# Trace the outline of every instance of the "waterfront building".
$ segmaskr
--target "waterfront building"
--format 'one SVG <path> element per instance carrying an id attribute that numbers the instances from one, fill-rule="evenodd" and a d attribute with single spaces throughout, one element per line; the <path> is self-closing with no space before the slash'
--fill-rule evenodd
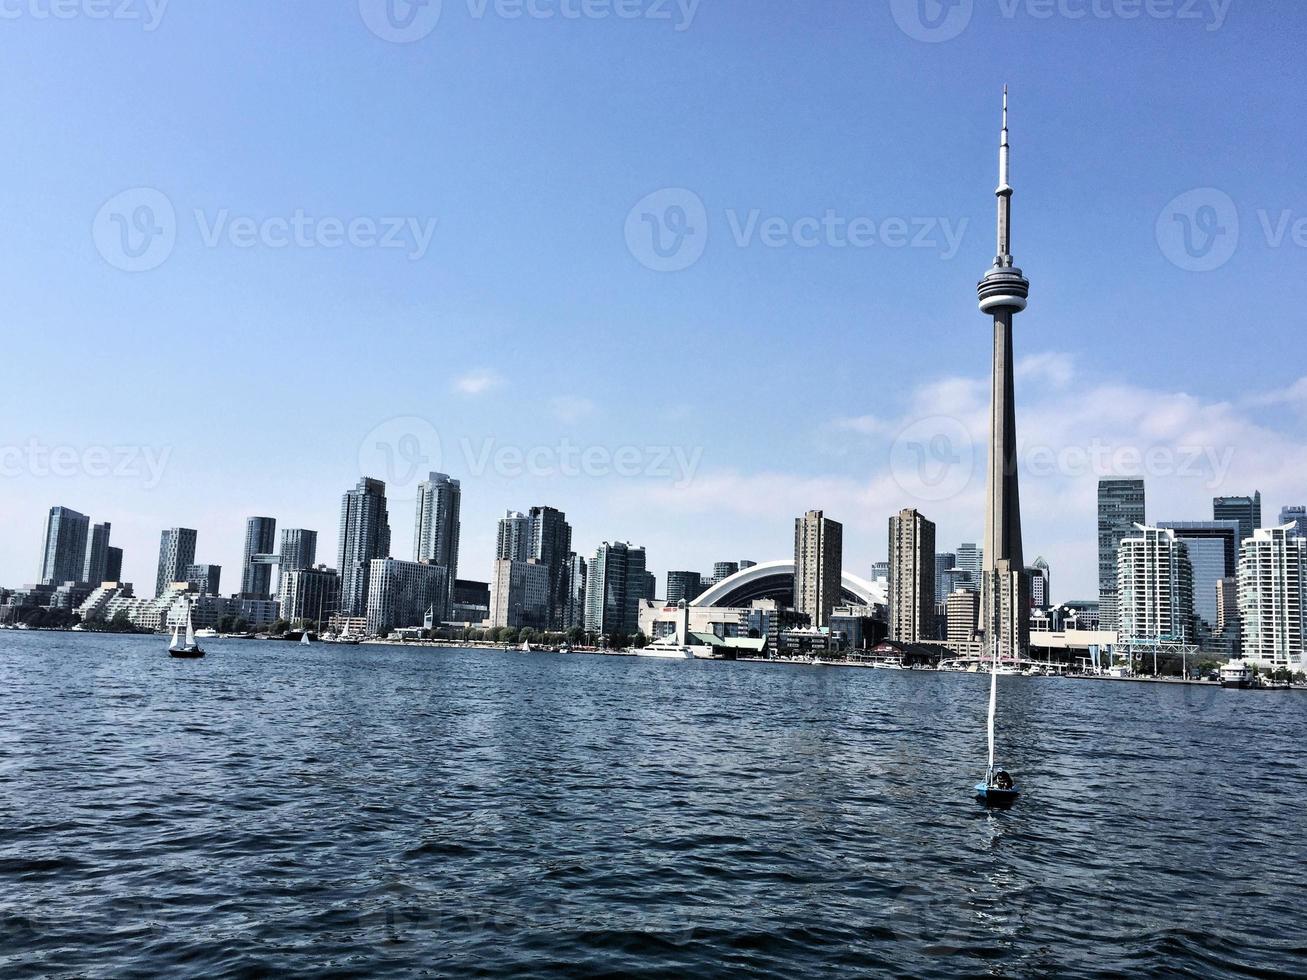
<path id="1" fill-rule="evenodd" d="M 461 523 L 461 483 L 446 474 L 431 472 L 428 479 L 418 484 L 414 528 L 414 561 L 434 564 L 446 569 L 448 583 L 452 590 L 457 579 Z"/>
<path id="2" fill-rule="evenodd" d="M 1296 534 L 1291 525 L 1270 529 L 1258 529 L 1242 542 L 1238 580 L 1238 594 L 1242 652 L 1245 659 L 1272 668 L 1307 669 L 1307 662 L 1304 658 L 1304 631 L 1307 627 L 1304 580 L 1307 575 L 1307 539 Z"/>
<path id="3" fill-rule="evenodd" d="M 108 556 L 111 524 L 107 522 L 95 525 L 90 529 L 81 581 L 98 586 L 107 580 Z"/>
<path id="4" fill-rule="evenodd" d="M 370 577 L 373 561 L 389 557 L 391 541 L 385 482 L 363 477 L 355 488 L 345 493 L 342 500 L 338 553 L 338 568 L 341 580 L 339 609 L 342 614 L 349 617 L 367 616 L 371 590 Z"/>
<path id="5" fill-rule="evenodd" d="M 746 570 L 757 566 L 757 562 L 750 560 L 739 560 L 737 568 L 737 572 Z"/>
<path id="6" fill-rule="evenodd" d="M 839 603 L 842 575 L 842 524 L 824 517 L 823 511 L 814 510 L 795 520 L 794 577 L 794 609 L 807 615 L 812 626 L 822 627 L 827 625 L 833 608 Z"/>
<path id="7" fill-rule="evenodd" d="M 890 557 L 889 596 L 889 638 L 900 642 L 915 643 L 935 639 L 935 548 L 936 526 L 917 510 L 909 508 L 889 519 L 889 551 Z"/>
<path id="8" fill-rule="evenodd" d="M 406 561 L 392 558 L 381 558 L 370 561 L 366 610 L 368 635 L 384 637 L 395 629 L 420 626 L 426 628 L 439 627 L 447 612 L 450 593 L 446 568 L 431 563 Z"/>
<path id="9" fill-rule="evenodd" d="M 106 581 L 91 591 L 78 608 L 77 612 L 83 623 L 100 621 L 107 622 L 113 617 L 107 615 L 108 606 L 116 599 L 124 601 L 134 598 L 133 589 L 131 583 L 119 583 Z"/>
<path id="10" fill-rule="evenodd" d="M 241 595 L 254 599 L 271 599 L 272 567 L 268 560 L 274 555 L 276 544 L 276 520 L 269 517 L 251 517 L 247 519 L 243 551 Z"/>
<path id="11" fill-rule="evenodd" d="M 543 630 L 549 628 L 549 591 L 550 583 L 549 566 L 535 559 L 524 561 L 499 559 L 494 564 L 490 595 L 489 619 L 491 627 L 531 628 Z"/>
<path id="12" fill-rule="evenodd" d="M 934 562 L 935 570 L 935 601 L 937 605 L 945 603 L 948 596 L 952 591 L 946 587 L 948 572 L 956 571 L 956 553 L 936 553 Z"/>
<path id="13" fill-rule="evenodd" d="M 1296 534 L 1307 537 L 1307 507 L 1296 505 L 1283 507 L 1280 513 L 1279 526 L 1292 525 Z"/>
<path id="14" fill-rule="evenodd" d="M 83 580 L 88 545 L 89 517 L 64 506 L 55 506 L 50 509 L 46 522 L 42 548 L 40 583 L 54 585 Z"/>
<path id="15" fill-rule="evenodd" d="M 587 585 L 588 581 L 588 563 L 582 555 L 573 554 L 569 556 L 568 567 L 566 608 L 564 624 L 567 629 L 585 629 Z"/>
<path id="16" fill-rule="evenodd" d="M 1055 607 L 1052 611 L 1058 629 L 1069 631 L 1097 632 L 1101 630 L 1101 608 L 1098 600 L 1072 600 Z"/>
<path id="17" fill-rule="evenodd" d="M 1128 647 L 1155 646 L 1166 644 L 1191 644 L 1195 641 L 1193 594 L 1193 573 L 1186 545 L 1173 530 L 1136 524 L 1135 534 L 1122 540 L 1118 556 L 1118 582 L 1116 591 L 1120 645 Z"/>
<path id="18" fill-rule="evenodd" d="M 1145 485 L 1142 479 L 1104 479 L 1099 481 L 1097 509 L 1098 527 L 1099 616 L 1101 629 L 1110 631 L 1118 628 L 1116 589 L 1118 581 L 1118 559 L 1121 542 L 1134 532 L 1135 527 L 1145 523 Z"/>
<path id="19" fill-rule="evenodd" d="M 947 631 L 947 643 L 951 649 L 964 649 L 975 643 L 979 612 L 979 594 L 973 589 L 959 589 L 949 595 L 946 601 Z"/>
<path id="20" fill-rule="evenodd" d="M 1035 609 L 1046 609 L 1051 603 L 1051 571 L 1048 563 L 1042 556 L 1037 558 L 1034 564 L 1027 569 L 1030 582 L 1031 607 Z"/>
<path id="21" fill-rule="evenodd" d="M 185 581 L 198 593 L 202 595 L 220 595 L 221 573 L 221 566 L 210 564 L 192 564 L 185 569 L 182 578 L 178 581 Z"/>
<path id="22" fill-rule="evenodd" d="M 1176 521 L 1158 522 L 1157 527 L 1175 531 L 1177 537 L 1186 544 L 1194 578 L 1194 610 L 1199 619 L 1200 639 L 1207 640 L 1213 639 L 1218 629 L 1218 621 L 1221 617 L 1221 608 L 1217 590 L 1223 580 L 1237 576 L 1242 527 L 1236 520 L 1221 521 Z"/>
<path id="23" fill-rule="evenodd" d="M 673 606 L 680 601 L 693 602 L 702 591 L 702 577 L 699 572 L 689 571 L 668 571 L 667 576 L 667 593 L 666 598 L 667 604 Z"/>
<path id="24" fill-rule="evenodd" d="M 1262 527 L 1262 494 L 1256 490 L 1252 496 L 1226 496 L 1213 498 L 1213 521 L 1238 521 L 1240 528 L 1240 543 L 1252 536 L 1253 532 Z"/>
<path id="25" fill-rule="evenodd" d="M 321 565 L 314 568 L 281 569 L 279 608 L 281 618 L 294 623 L 304 621 L 325 624 L 338 610 L 340 583 L 340 577 L 337 570 Z"/>
<path id="26" fill-rule="evenodd" d="M 870 574 L 870 581 L 875 582 L 882 581 L 888 584 L 890 569 L 890 565 L 888 561 L 877 561 L 872 563 Z"/>
<path id="27" fill-rule="evenodd" d="M 981 574 L 984 562 L 984 551 L 979 545 L 969 542 L 964 542 L 957 547 L 955 554 L 954 568 L 967 574 L 978 589 L 981 581 Z"/>
<path id="28" fill-rule="evenodd" d="M 109 546 L 106 550 L 106 567 L 104 581 L 109 582 L 120 582 L 122 578 L 123 549 Z"/>
<path id="29" fill-rule="evenodd" d="M 527 514 L 509 510 L 504 518 L 500 519 L 498 528 L 496 560 L 528 561 L 531 556 L 530 518 Z"/>
<path id="30" fill-rule="evenodd" d="M 455 582 L 449 619 L 452 622 L 472 625 L 486 622 L 490 616 L 491 587 L 490 583 L 460 579 Z"/>
<path id="31" fill-rule="evenodd" d="M 1222 579 L 1216 586 L 1218 612 L 1213 644 L 1226 656 L 1238 655 L 1242 651 L 1239 612 L 1238 575 Z"/>
<path id="32" fill-rule="evenodd" d="M 585 630 L 602 636 L 633 635 L 638 631 L 638 615 L 640 596 L 645 586 L 646 556 L 645 550 L 626 543 L 602 543 L 587 566 Z"/>
<path id="33" fill-rule="evenodd" d="M 652 572 L 646 570 L 641 581 L 640 598 L 650 601 L 656 601 L 657 584 L 656 575 Z"/>
<path id="34" fill-rule="evenodd" d="M 278 561 L 277 595 L 282 596 L 286 577 L 289 572 L 315 568 L 317 564 L 318 531 L 294 528 L 281 530 Z"/>
<path id="35" fill-rule="evenodd" d="M 564 629 L 567 615 L 567 606 L 569 559 L 572 553 L 572 529 L 563 512 L 549 506 L 535 506 L 529 510 L 529 523 L 530 543 L 529 558 L 545 566 L 549 576 L 546 627 L 553 629 Z"/>
<path id="36" fill-rule="evenodd" d="M 162 597 L 174 583 L 185 582 L 185 570 L 195 564 L 195 553 L 197 541 L 197 530 L 187 528 L 171 528 L 161 532 L 161 539 L 156 580 L 155 597 Z"/>

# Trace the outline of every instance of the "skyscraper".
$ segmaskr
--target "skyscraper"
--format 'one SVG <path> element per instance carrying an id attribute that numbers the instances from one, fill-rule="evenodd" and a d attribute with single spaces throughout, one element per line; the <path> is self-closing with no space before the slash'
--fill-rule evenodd
<path id="1" fill-rule="evenodd" d="M 1037 558 L 1034 564 L 1027 570 L 1030 580 L 1032 609 L 1047 609 L 1051 604 L 1051 570 L 1048 562 L 1042 556 Z"/>
<path id="2" fill-rule="evenodd" d="M 1297 505 L 1283 507 L 1280 513 L 1279 526 L 1293 525 L 1295 534 L 1307 536 L 1307 507 Z"/>
<path id="3" fill-rule="evenodd" d="M 981 593 L 981 623 L 987 640 L 996 640 L 999 654 L 1006 657 L 1024 656 L 1029 646 L 1029 587 L 1023 555 L 1018 472 L 1018 452 L 1014 390 L 1013 317 L 1026 308 L 1030 285 L 1014 262 L 1011 252 L 1011 202 L 1013 190 L 1009 183 L 1009 160 L 1007 92 L 1005 87 L 999 159 L 999 185 L 997 189 L 997 253 L 993 265 L 978 285 L 979 309 L 993 320 L 992 386 L 983 565 Z"/>
<path id="4" fill-rule="evenodd" d="M 185 570 L 195 564 L 195 554 L 197 539 L 197 531 L 189 528 L 172 528 L 162 531 L 156 579 L 156 597 L 162 597 L 173 582 L 186 581 Z"/>
<path id="5" fill-rule="evenodd" d="M 221 583 L 221 566 L 210 564 L 193 564 L 184 569 L 181 581 L 185 581 L 192 585 L 200 595 L 219 596 Z"/>
<path id="6" fill-rule="evenodd" d="M 572 529 L 564 513 L 552 507 L 536 506 L 529 511 L 529 559 L 544 565 L 548 572 L 547 616 L 544 625 L 552 629 L 561 629 L 565 627 L 568 585 L 567 581 L 569 557 L 572 553 Z"/>
<path id="7" fill-rule="evenodd" d="M 702 592 L 701 583 L 702 578 L 700 572 L 688 571 L 668 571 L 667 576 L 667 592 L 666 599 L 669 606 L 683 600 L 688 603 L 692 602 Z"/>
<path id="8" fill-rule="evenodd" d="M 1304 645 L 1304 631 L 1307 626 L 1307 612 L 1304 608 L 1307 580 L 1307 540 L 1285 526 L 1272 529 L 1259 529 L 1242 542 L 1238 581 L 1238 597 L 1242 635 L 1243 657 L 1274 668 L 1307 669 Z"/>
<path id="9" fill-rule="evenodd" d="M 1118 583 L 1116 592 L 1120 643 L 1126 647 L 1164 643 L 1192 643 L 1195 639 L 1193 604 L 1193 576 L 1186 546 L 1172 530 L 1136 525 L 1133 534 L 1122 540 L 1118 555 Z"/>
<path id="10" fill-rule="evenodd" d="M 979 597 L 977 592 L 969 589 L 961 589 L 950 594 L 946 601 L 947 643 L 956 651 L 961 650 L 974 641 L 979 612 Z"/>
<path id="11" fill-rule="evenodd" d="M 97 586 L 110 579 L 106 579 L 111 526 L 108 522 L 95 525 L 91 528 L 86 551 L 82 581 Z"/>
<path id="12" fill-rule="evenodd" d="M 935 639 L 935 525 L 914 509 L 906 509 L 889 519 L 889 543 L 890 565 L 889 588 L 889 622 L 890 638 L 899 642 L 914 643 Z"/>
<path id="13" fill-rule="evenodd" d="M 713 579 L 719 583 L 736 574 L 741 570 L 738 562 L 730 561 L 716 562 L 713 567 Z"/>
<path id="14" fill-rule="evenodd" d="M 416 506 L 414 540 L 414 561 L 428 561 L 446 569 L 449 586 L 452 591 L 457 575 L 460 531 L 461 483 L 442 473 L 431 473 L 428 479 L 418 484 Z"/>
<path id="15" fill-rule="evenodd" d="M 106 550 L 106 562 L 105 581 L 114 582 L 121 582 L 122 574 L 123 549 L 109 546 Z"/>
<path id="16" fill-rule="evenodd" d="M 1145 487 L 1143 479 L 1102 479 L 1098 486 L 1098 506 L 1099 623 L 1102 630 L 1116 630 L 1118 625 L 1116 594 L 1118 579 L 1118 555 L 1121 542 L 1134 531 L 1135 526 L 1145 524 Z"/>
<path id="17" fill-rule="evenodd" d="M 794 606 L 797 611 L 809 615 L 811 626 L 820 627 L 828 625 L 833 608 L 840 602 L 842 589 L 842 524 L 826 518 L 821 510 L 814 510 L 795 520 L 795 549 Z"/>
<path id="18" fill-rule="evenodd" d="M 530 519 L 527 514 L 509 510 L 504 518 L 500 519 L 498 529 L 496 559 L 501 560 L 527 561 L 530 557 Z"/>
<path id="19" fill-rule="evenodd" d="M 1194 585 L 1194 609 L 1203 626 L 1200 630 L 1200 639 L 1212 636 L 1217 632 L 1222 612 L 1217 590 L 1221 580 L 1237 576 L 1241 529 L 1237 521 L 1178 521 L 1174 522 L 1158 522 L 1158 528 L 1174 531 L 1178 539 L 1185 543 L 1193 571 Z"/>
<path id="20" fill-rule="evenodd" d="M 276 520 L 269 517 L 249 517 L 247 521 L 243 553 L 241 593 L 243 597 L 253 599 L 271 599 L 272 567 L 267 561 L 259 562 L 255 558 L 275 555 L 276 541 Z"/>
<path id="21" fill-rule="evenodd" d="M 314 530 L 289 528 L 282 530 L 280 538 L 277 593 L 280 597 L 284 591 L 283 587 L 290 572 L 313 569 L 317 562 L 318 533 Z"/>
<path id="22" fill-rule="evenodd" d="M 341 583 L 339 608 L 342 615 L 355 617 L 368 615 L 370 577 L 372 562 L 389 556 L 391 540 L 385 482 L 363 477 L 355 488 L 345 493 L 342 500 L 338 556 L 338 567 Z"/>
<path id="23" fill-rule="evenodd" d="M 588 572 L 588 563 L 582 555 L 572 554 L 569 558 L 565 626 L 569 629 L 579 628 L 585 630 Z"/>
<path id="24" fill-rule="evenodd" d="M 623 635 L 632 636 L 639 631 L 638 614 L 640 593 L 643 588 L 646 569 L 646 555 L 644 549 L 635 547 L 627 543 L 604 543 L 597 550 L 587 569 L 585 630 L 596 634 L 610 636 Z"/>
<path id="25" fill-rule="evenodd" d="M 1251 497 L 1241 496 L 1215 497 L 1213 501 L 1213 520 L 1219 521 L 1234 520 L 1240 524 L 1240 542 L 1252 536 L 1253 532 L 1262 527 L 1262 497 L 1260 491 L 1256 491 Z"/>
<path id="26" fill-rule="evenodd" d="M 290 622 L 305 621 L 321 624 L 337 613 L 339 594 L 339 576 L 336 570 L 321 566 L 316 568 L 282 568 L 279 590 L 280 617 Z"/>
<path id="27" fill-rule="evenodd" d="M 979 590 L 981 582 L 984 559 L 983 549 L 975 543 L 966 542 L 957 546 L 954 568 L 968 575 L 971 583 Z"/>
<path id="28" fill-rule="evenodd" d="M 49 509 L 43 542 L 40 580 L 42 584 L 59 585 L 69 582 L 81 582 L 85 568 L 89 527 L 89 517 L 66 507 L 56 506 Z"/>
<path id="29" fill-rule="evenodd" d="M 937 605 L 945 603 L 952 589 L 948 588 L 949 578 L 945 573 L 956 570 L 956 561 L 957 557 L 955 553 L 935 553 L 935 601 Z"/>
<path id="30" fill-rule="evenodd" d="M 366 610 L 368 634 L 383 637 L 395 629 L 407 627 L 433 628 L 439 626 L 447 613 L 451 589 L 446 580 L 446 568 L 426 562 L 411 562 L 389 558 L 381 558 L 370 561 Z"/>

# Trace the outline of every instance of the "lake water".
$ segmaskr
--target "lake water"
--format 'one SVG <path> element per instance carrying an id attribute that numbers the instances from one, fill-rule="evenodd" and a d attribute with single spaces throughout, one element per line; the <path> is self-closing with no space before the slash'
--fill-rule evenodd
<path id="1" fill-rule="evenodd" d="M 213 641 L 203 662 L 169 661 L 164 638 L 0 633 L 0 975 L 220 976 L 310 972 L 324 975 L 711 976 L 1057 974 L 1303 975 L 1307 905 L 1307 695 L 1003 677 L 1000 754 L 1025 791 L 1014 810 L 989 813 L 969 796 L 984 766 L 985 676 L 616 658 Z"/>

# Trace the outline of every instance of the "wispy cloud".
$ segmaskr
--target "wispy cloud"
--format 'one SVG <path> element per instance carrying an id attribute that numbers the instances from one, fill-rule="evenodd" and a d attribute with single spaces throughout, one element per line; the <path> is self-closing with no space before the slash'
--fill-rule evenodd
<path id="1" fill-rule="evenodd" d="M 500 387 L 505 383 L 505 379 L 497 373 L 487 368 L 466 373 L 455 380 L 454 389 L 457 393 L 467 396 L 477 396 L 485 394 Z"/>

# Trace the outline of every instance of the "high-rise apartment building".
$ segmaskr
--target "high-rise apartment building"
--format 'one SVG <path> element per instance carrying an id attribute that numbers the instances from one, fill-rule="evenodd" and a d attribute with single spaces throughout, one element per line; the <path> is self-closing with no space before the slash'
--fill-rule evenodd
<path id="1" fill-rule="evenodd" d="M 425 562 L 414 562 L 386 558 L 371 560 L 368 581 L 368 596 L 366 606 L 367 627 L 369 635 L 384 636 L 396 629 L 411 627 L 435 628 L 441 624 L 448 609 L 450 591 L 444 567 Z"/>
<path id="2" fill-rule="evenodd" d="M 574 554 L 569 556 L 565 623 L 566 629 L 586 629 L 586 608 L 588 573 L 588 562 L 583 556 Z"/>
<path id="3" fill-rule="evenodd" d="M 1256 490 L 1252 496 L 1227 496 L 1213 498 L 1213 521 L 1238 521 L 1240 528 L 1240 544 L 1262 526 L 1262 494 Z"/>
<path id="4" fill-rule="evenodd" d="M 1027 569 L 1030 585 L 1031 609 L 1048 609 L 1051 604 L 1051 571 L 1048 561 L 1041 556 L 1037 558 L 1034 564 Z"/>
<path id="5" fill-rule="evenodd" d="M 1137 525 L 1132 535 L 1122 539 L 1118 554 L 1118 579 L 1116 593 L 1120 644 L 1130 646 L 1169 643 L 1192 644 L 1195 640 L 1193 601 L 1193 574 L 1186 545 L 1173 530 Z"/>
<path id="6" fill-rule="evenodd" d="M 106 562 L 105 581 L 118 583 L 122 581 L 123 549 L 109 546 L 106 550 Z"/>
<path id="7" fill-rule="evenodd" d="M 978 590 L 981 582 L 981 573 L 984 562 L 984 549 L 975 543 L 967 542 L 957 546 L 954 568 L 967 574 Z"/>
<path id="8" fill-rule="evenodd" d="M 316 530 L 296 529 L 282 529 L 280 543 L 278 567 L 277 592 L 280 598 L 288 574 L 293 571 L 312 569 L 317 565 L 317 556 L 318 534 Z"/>
<path id="9" fill-rule="evenodd" d="M 1194 610 L 1201 622 L 1199 629 L 1201 639 L 1215 636 L 1221 611 L 1217 589 L 1222 580 L 1237 576 L 1241 534 L 1241 527 L 1238 521 L 1222 521 L 1176 521 L 1158 522 L 1157 527 L 1175 531 L 1176 535 L 1186 546 L 1194 577 Z"/>
<path id="10" fill-rule="evenodd" d="M 498 528 L 496 560 L 528 561 L 531 556 L 531 544 L 530 519 L 527 514 L 509 510 L 505 517 L 500 519 Z"/>
<path id="11" fill-rule="evenodd" d="M 1289 525 L 1277 528 L 1257 530 L 1242 542 L 1238 580 L 1238 596 L 1244 658 L 1272 668 L 1307 669 L 1307 661 L 1304 657 L 1304 631 L 1307 627 L 1307 611 L 1304 606 L 1307 571 L 1307 538 L 1297 535 Z"/>
<path id="12" fill-rule="evenodd" d="M 979 593 L 973 589 L 961 589 L 950 594 L 946 600 L 947 641 L 951 648 L 957 651 L 964 649 L 975 641 L 979 614 Z"/>
<path id="13" fill-rule="evenodd" d="M 342 500 L 338 555 L 338 568 L 341 578 L 340 615 L 358 617 L 368 615 L 372 562 L 389 557 L 391 541 L 385 482 L 363 477 L 355 488 L 345 493 Z"/>
<path id="14" fill-rule="evenodd" d="M 156 596 L 161 597 L 166 593 L 172 583 L 186 581 L 185 574 L 186 569 L 195 564 L 195 553 L 197 541 L 197 530 L 188 528 L 173 528 L 162 531 L 156 579 Z"/>
<path id="15" fill-rule="evenodd" d="M 565 629 L 568 586 L 569 559 L 572 553 L 572 529 L 563 512 L 547 505 L 530 508 L 529 515 L 530 550 L 528 558 L 545 566 L 548 571 L 548 607 L 545 625 L 551 629 Z"/>
<path id="16" fill-rule="evenodd" d="M 43 540 L 40 582 L 47 585 L 62 585 L 66 583 L 83 581 L 88 545 L 89 517 L 64 506 L 54 506 L 49 511 Z"/>
<path id="17" fill-rule="evenodd" d="M 1104 630 L 1116 630 L 1118 626 L 1116 593 L 1118 581 L 1118 559 L 1121 542 L 1145 522 L 1145 487 L 1143 479 L 1100 479 L 1098 487 L 1098 554 L 1100 627 Z"/>
<path id="18" fill-rule="evenodd" d="M 494 564 L 490 595 L 490 626 L 498 627 L 545 629 L 549 627 L 549 596 L 550 578 L 548 566 L 538 560 L 520 561 L 499 558 Z"/>
<path id="19" fill-rule="evenodd" d="M 1283 507 L 1280 513 L 1279 526 L 1292 525 L 1295 534 L 1307 536 L 1307 507 L 1296 505 Z"/>
<path id="20" fill-rule="evenodd" d="M 271 556 L 275 555 L 276 539 L 276 520 L 269 517 L 251 517 L 247 519 L 243 551 L 241 594 L 244 598 L 262 600 L 271 599 L 272 573 Z"/>
<path id="21" fill-rule="evenodd" d="M 219 596 L 221 583 L 221 566 L 210 564 L 192 564 L 185 569 L 181 581 L 185 581 L 191 585 L 199 595 Z"/>
<path id="22" fill-rule="evenodd" d="M 715 582 L 719 583 L 736 574 L 740 571 L 740 566 L 738 562 L 733 561 L 715 562 L 712 575 Z"/>
<path id="23" fill-rule="evenodd" d="M 674 605 L 678 602 L 683 601 L 690 603 L 702 593 L 702 577 L 699 572 L 689 571 L 668 571 L 667 576 L 667 590 L 666 600 L 669 605 Z"/>
<path id="24" fill-rule="evenodd" d="M 108 555 L 111 526 L 108 522 L 94 525 L 90 530 L 81 580 L 93 585 L 98 586 L 107 581 Z"/>
<path id="25" fill-rule="evenodd" d="M 794 606 L 796 610 L 809 616 L 811 625 L 817 628 L 828 625 L 832 610 L 841 602 L 842 586 L 842 524 L 826 518 L 821 510 L 814 510 L 795 520 L 795 555 Z"/>
<path id="26" fill-rule="evenodd" d="M 340 579 L 338 572 L 325 566 L 313 568 L 300 568 L 282 569 L 279 593 L 280 616 L 291 623 L 301 622 L 326 623 L 338 610 Z"/>
<path id="27" fill-rule="evenodd" d="M 600 635 L 635 635 L 639 629 L 638 615 L 640 595 L 645 586 L 646 558 L 645 550 L 626 543 L 613 543 L 603 542 L 587 566 L 585 630 Z"/>
<path id="28" fill-rule="evenodd" d="M 890 565 L 889 588 L 889 622 L 890 638 L 899 642 L 914 643 L 935 639 L 935 558 L 936 526 L 915 509 L 905 509 L 889 520 L 889 543 Z"/>
<path id="29" fill-rule="evenodd" d="M 449 586 L 453 589 L 457 576 L 461 518 L 461 483 L 446 474 L 432 472 L 427 479 L 418 485 L 414 529 L 414 560 L 430 562 L 446 569 Z"/>

